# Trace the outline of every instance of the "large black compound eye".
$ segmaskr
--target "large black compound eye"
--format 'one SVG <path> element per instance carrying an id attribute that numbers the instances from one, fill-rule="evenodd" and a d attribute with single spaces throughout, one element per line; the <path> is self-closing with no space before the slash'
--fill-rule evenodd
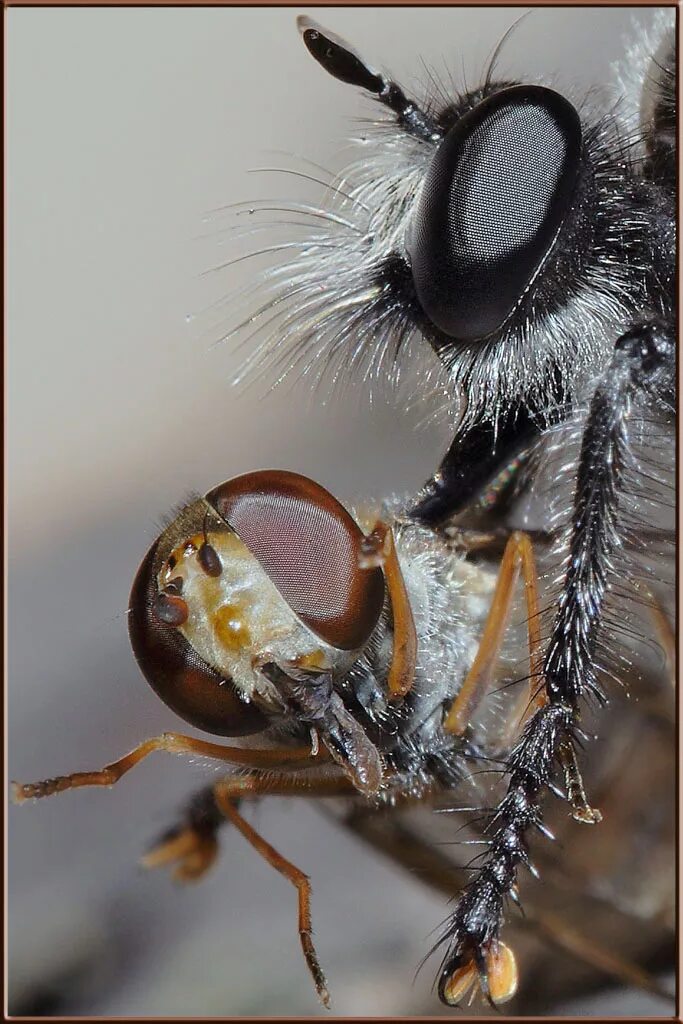
<path id="1" fill-rule="evenodd" d="M 332 647 L 347 651 L 363 648 L 378 621 L 384 601 L 384 576 L 379 568 L 364 569 L 360 567 L 364 536 L 360 528 L 343 506 L 322 486 L 299 474 L 277 470 L 266 470 L 249 473 L 226 482 L 207 494 L 205 498 L 257 559 L 290 608 L 310 630 Z"/>
<path id="2" fill-rule="evenodd" d="M 514 86 L 493 94 L 457 121 L 440 144 L 427 173 L 406 242 L 417 296 L 426 316 L 443 334 L 466 343 L 486 338 L 503 325 L 525 293 L 549 253 L 570 210 L 580 170 L 582 150 L 581 124 L 575 108 L 559 94 L 544 87 Z"/>

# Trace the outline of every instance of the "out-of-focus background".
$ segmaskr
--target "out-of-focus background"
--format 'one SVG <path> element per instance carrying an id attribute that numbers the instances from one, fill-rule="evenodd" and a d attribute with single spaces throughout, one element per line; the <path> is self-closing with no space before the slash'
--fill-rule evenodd
<path id="1" fill-rule="evenodd" d="M 337 171 L 345 139 L 373 108 L 361 95 L 326 76 L 306 53 L 295 29 L 296 9 L 11 9 L 7 14 L 7 298 L 9 570 L 9 772 L 21 781 L 100 766 L 147 737 L 180 725 L 144 683 L 127 645 L 126 606 L 131 580 L 163 514 L 184 496 L 254 467 L 277 466 L 308 473 L 345 498 L 413 489 L 432 471 L 447 440 L 447 429 L 424 426 L 424 410 L 365 400 L 362 381 L 340 400 L 328 392 L 235 390 L 228 385 L 243 353 L 214 342 L 221 333 L 208 307 L 250 280 L 250 263 L 201 276 L 222 261 L 224 219 L 214 209 L 252 197 L 316 195 L 315 184 L 247 172 L 263 166 L 302 168 L 301 156 Z M 164 874 L 143 874 L 136 861 L 191 791 L 212 775 L 213 768 L 158 754 L 110 791 L 82 791 L 9 811 L 9 958 L 11 1010 L 15 1013 L 131 1015 L 316 1014 L 319 1010 L 295 937 L 295 893 L 235 835 L 226 836 L 220 865 L 198 888 L 178 889 Z M 372 854 L 308 804 L 263 802 L 252 817 L 268 840 L 313 877 L 314 926 L 338 1014 L 438 1013 L 430 965 L 413 981 L 414 970 L 445 913 L 444 901 Z M 419 93 L 427 64 L 475 84 L 498 40 L 524 8 L 327 8 L 308 12 Z M 650 9 L 535 9 L 519 24 L 500 57 L 500 74 L 524 78 L 545 74 L 575 95 L 610 78 L 609 65 L 655 17 Z M 613 991 L 597 1007 L 585 1002 L 570 1009 L 585 1013 L 671 1013 L 670 1003 Z"/>

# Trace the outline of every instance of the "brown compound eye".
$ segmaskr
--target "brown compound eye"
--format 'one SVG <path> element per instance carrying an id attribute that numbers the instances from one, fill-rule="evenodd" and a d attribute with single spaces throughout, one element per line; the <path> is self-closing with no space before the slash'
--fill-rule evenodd
<path id="1" fill-rule="evenodd" d="M 129 634 L 133 651 L 140 668 L 155 692 L 173 711 L 190 724 L 208 733 L 223 736 L 237 736 L 261 732 L 269 723 L 255 706 L 240 699 L 231 681 L 227 680 L 203 661 L 177 627 L 186 616 L 187 608 L 181 598 L 174 595 L 172 585 L 166 588 L 166 593 L 159 593 L 157 576 L 160 562 L 157 541 L 147 554 L 138 571 L 130 596 Z"/>
<path id="2" fill-rule="evenodd" d="M 384 578 L 380 568 L 364 569 L 360 568 L 363 533 L 346 509 L 322 486 L 299 474 L 276 470 L 264 470 L 239 476 L 210 491 L 205 498 L 260 563 L 291 609 L 310 630 L 332 647 L 342 650 L 357 650 L 365 645 L 377 623 L 384 602 Z"/>

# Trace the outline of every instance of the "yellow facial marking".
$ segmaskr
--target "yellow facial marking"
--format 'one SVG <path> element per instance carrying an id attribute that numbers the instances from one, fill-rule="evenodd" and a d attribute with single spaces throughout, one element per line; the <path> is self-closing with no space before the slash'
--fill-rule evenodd
<path id="1" fill-rule="evenodd" d="M 212 619 L 214 629 L 221 644 L 227 649 L 235 652 L 246 648 L 251 642 L 251 633 L 244 620 L 245 609 L 243 605 L 235 603 L 227 603 L 218 608 Z"/>

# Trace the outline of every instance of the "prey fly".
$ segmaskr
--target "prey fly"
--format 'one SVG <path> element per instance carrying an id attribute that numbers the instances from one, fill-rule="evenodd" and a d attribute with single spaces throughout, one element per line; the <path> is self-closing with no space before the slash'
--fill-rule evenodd
<path id="1" fill-rule="evenodd" d="M 530 537 L 516 530 L 506 536 L 458 527 L 439 532 L 416 522 L 398 499 L 357 508 L 352 516 L 326 489 L 300 474 L 273 470 L 247 473 L 182 506 L 144 557 L 131 591 L 129 637 L 140 668 L 159 697 L 188 724 L 215 737 L 249 737 L 245 745 L 233 746 L 175 733 L 152 737 L 106 767 L 13 786 L 17 803 L 87 786 L 111 786 L 155 750 L 229 763 L 233 771 L 201 790 L 190 802 L 179 823 L 162 836 L 143 860 L 147 867 L 170 866 L 179 881 L 196 881 L 215 863 L 220 826 L 230 824 L 298 891 L 298 930 L 303 953 L 321 1002 L 330 1005 L 328 984 L 313 941 L 310 879 L 255 830 L 239 809 L 257 798 L 276 796 L 335 801 L 331 810 L 361 837 L 405 867 L 418 869 L 426 882 L 443 892 L 467 875 L 467 866 L 449 854 L 495 840 L 503 813 L 490 796 L 509 761 L 528 766 L 524 738 L 538 709 L 550 704 L 536 683 L 541 648 L 538 579 Z M 599 928 L 559 922 L 531 897 L 528 910 L 531 926 L 589 968 L 657 987 L 636 961 L 653 944 L 650 930 L 631 935 L 618 954 L 599 944 Z M 514 998 L 520 980 L 515 945 L 498 939 L 488 946 L 483 964 L 458 965 L 442 982 L 442 999 L 453 1005 L 481 989 L 497 1005 Z M 442 852 L 400 817 L 415 807 L 464 816 L 457 831 L 461 842 Z M 588 804 L 572 746 L 564 746 L 557 782 L 566 787 L 577 817 L 598 822 L 602 813 Z M 509 632 L 524 640 L 520 686 L 510 686 Z M 539 814 L 533 826 L 550 838 L 554 835 Z M 522 968 L 533 962 L 522 942 Z M 662 943 L 667 930 L 659 924 L 653 928 Z M 616 908 L 622 929 L 626 911 Z"/>

